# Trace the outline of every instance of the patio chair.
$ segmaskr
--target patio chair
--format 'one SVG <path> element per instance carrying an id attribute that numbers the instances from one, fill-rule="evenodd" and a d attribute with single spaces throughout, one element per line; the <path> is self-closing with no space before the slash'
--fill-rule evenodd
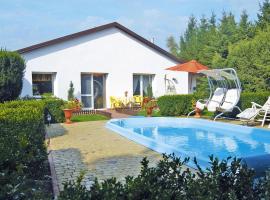
<path id="1" fill-rule="evenodd" d="M 141 95 L 134 95 L 133 98 L 133 102 L 135 106 L 140 106 L 141 107 L 142 106 L 143 98 Z"/>
<path id="2" fill-rule="evenodd" d="M 111 109 L 112 108 L 113 109 L 121 107 L 121 101 L 115 97 L 114 96 L 110 96 Z"/>
<path id="3" fill-rule="evenodd" d="M 246 109 L 242 112 L 237 115 L 238 118 L 242 121 L 248 122 L 253 121 L 255 121 L 256 118 L 260 117 L 262 118 L 257 120 L 262 122 L 261 126 L 265 126 L 264 125 L 266 121 L 270 121 L 270 97 L 268 97 L 268 99 L 263 106 L 258 104 L 254 102 L 251 102 L 252 106 L 253 107 L 249 108 Z"/>
<path id="4" fill-rule="evenodd" d="M 231 112 L 236 108 L 241 112 L 242 112 L 240 108 L 237 105 L 240 99 L 240 95 L 241 91 L 240 89 L 233 88 L 235 89 L 228 89 L 225 96 L 223 103 L 217 108 L 217 112 L 218 111 L 222 112 L 216 116 L 215 116 L 214 120 L 215 120 L 223 115 L 223 114 Z"/>

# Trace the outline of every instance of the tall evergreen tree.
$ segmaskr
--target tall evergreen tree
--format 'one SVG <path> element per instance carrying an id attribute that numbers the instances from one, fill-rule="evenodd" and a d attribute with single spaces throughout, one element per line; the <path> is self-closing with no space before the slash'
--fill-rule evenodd
<path id="1" fill-rule="evenodd" d="M 233 43 L 237 41 L 237 37 L 236 39 L 237 33 L 237 27 L 234 16 L 232 13 L 226 14 L 228 13 L 224 12 L 223 13 L 219 28 L 220 38 L 219 46 L 220 46 L 219 52 L 221 57 L 225 59 L 227 58 L 228 54 L 228 47 L 230 43 Z"/>
<path id="2" fill-rule="evenodd" d="M 180 38 L 179 44 L 172 38 L 168 38 L 168 45 L 171 52 L 184 60 L 188 60 L 195 59 L 211 68 L 217 68 L 232 67 L 236 69 L 240 77 L 243 84 L 243 88 L 248 91 L 270 90 L 270 63 L 269 59 L 270 47 L 269 41 L 270 29 L 270 0 L 264 0 L 262 6 L 261 4 L 257 22 L 253 23 L 250 21 L 246 11 L 242 12 L 239 22 L 237 23 L 233 14 L 229 12 L 230 13 L 223 12 L 221 18 L 217 23 L 216 16 L 213 12 L 209 19 L 203 16 L 198 23 L 194 16 L 190 17 L 186 31 Z M 203 81 L 199 81 L 197 88 L 206 88 L 207 84 Z"/>
<path id="3" fill-rule="evenodd" d="M 167 46 L 172 54 L 176 56 L 178 56 L 178 52 L 179 48 L 173 36 L 170 36 L 167 40 Z"/>
<path id="4" fill-rule="evenodd" d="M 214 12 L 213 11 L 209 20 L 210 27 L 215 29 L 216 27 L 216 16 Z"/>
<path id="5" fill-rule="evenodd" d="M 239 24 L 238 29 L 238 34 L 237 39 L 239 40 L 246 39 L 250 38 L 254 36 L 254 31 L 251 23 L 248 18 L 248 14 L 247 14 L 246 10 L 244 10 L 241 15 Z"/>
<path id="6" fill-rule="evenodd" d="M 189 19 L 188 26 L 183 38 L 182 38 L 180 42 L 185 45 L 183 47 L 181 44 L 180 48 L 180 52 L 179 56 L 183 59 L 186 60 L 197 59 L 198 57 L 197 38 L 197 23 L 196 18 L 192 15 Z"/>
<path id="7" fill-rule="evenodd" d="M 260 3 L 260 11 L 257 15 L 258 19 L 257 24 L 259 28 L 263 29 L 267 27 L 270 23 L 270 4 L 269 0 L 265 0 L 262 5 Z"/>

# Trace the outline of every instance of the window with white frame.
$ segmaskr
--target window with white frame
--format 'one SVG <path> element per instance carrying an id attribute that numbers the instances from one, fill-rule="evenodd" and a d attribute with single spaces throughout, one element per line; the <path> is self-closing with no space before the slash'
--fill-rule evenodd
<path id="1" fill-rule="evenodd" d="M 152 88 L 152 85 L 153 75 L 146 75 L 134 74 L 133 77 L 133 95 L 137 95 L 146 96 L 147 94 L 147 89 L 150 85 Z"/>
<path id="2" fill-rule="evenodd" d="M 46 93 L 50 93 L 52 94 L 54 93 L 53 88 L 54 88 L 53 86 L 54 78 L 55 74 L 53 73 L 32 73 L 32 88 L 33 96 L 38 96 L 42 95 Z"/>

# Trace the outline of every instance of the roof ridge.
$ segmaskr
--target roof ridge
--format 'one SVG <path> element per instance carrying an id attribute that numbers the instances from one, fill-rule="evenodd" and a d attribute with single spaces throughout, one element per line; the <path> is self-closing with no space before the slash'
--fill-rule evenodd
<path id="1" fill-rule="evenodd" d="M 110 28 L 115 27 L 126 33 L 131 36 L 143 43 L 159 52 L 177 62 L 184 62 L 167 51 L 146 39 L 134 32 L 117 22 L 112 22 L 107 24 L 106 24 L 92 28 L 81 31 L 71 34 L 60 37 L 43 42 L 33 45 L 23 48 L 16 50 L 17 52 L 21 54 L 32 51 L 37 49 L 55 44 L 86 35 L 94 33 Z"/>

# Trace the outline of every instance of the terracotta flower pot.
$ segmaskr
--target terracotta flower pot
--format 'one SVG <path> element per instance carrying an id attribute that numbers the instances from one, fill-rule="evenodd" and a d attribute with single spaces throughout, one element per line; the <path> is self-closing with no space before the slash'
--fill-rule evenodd
<path id="1" fill-rule="evenodd" d="M 73 109 L 63 109 L 66 121 L 65 123 L 67 124 L 71 124 L 72 123 L 71 119 L 73 111 Z"/>
<path id="2" fill-rule="evenodd" d="M 193 117 L 197 118 L 201 118 L 201 110 L 199 108 L 195 108 L 195 116 Z"/>
<path id="3" fill-rule="evenodd" d="M 153 111 L 153 107 L 148 107 L 146 110 L 147 116 L 150 117 L 152 116 Z"/>

